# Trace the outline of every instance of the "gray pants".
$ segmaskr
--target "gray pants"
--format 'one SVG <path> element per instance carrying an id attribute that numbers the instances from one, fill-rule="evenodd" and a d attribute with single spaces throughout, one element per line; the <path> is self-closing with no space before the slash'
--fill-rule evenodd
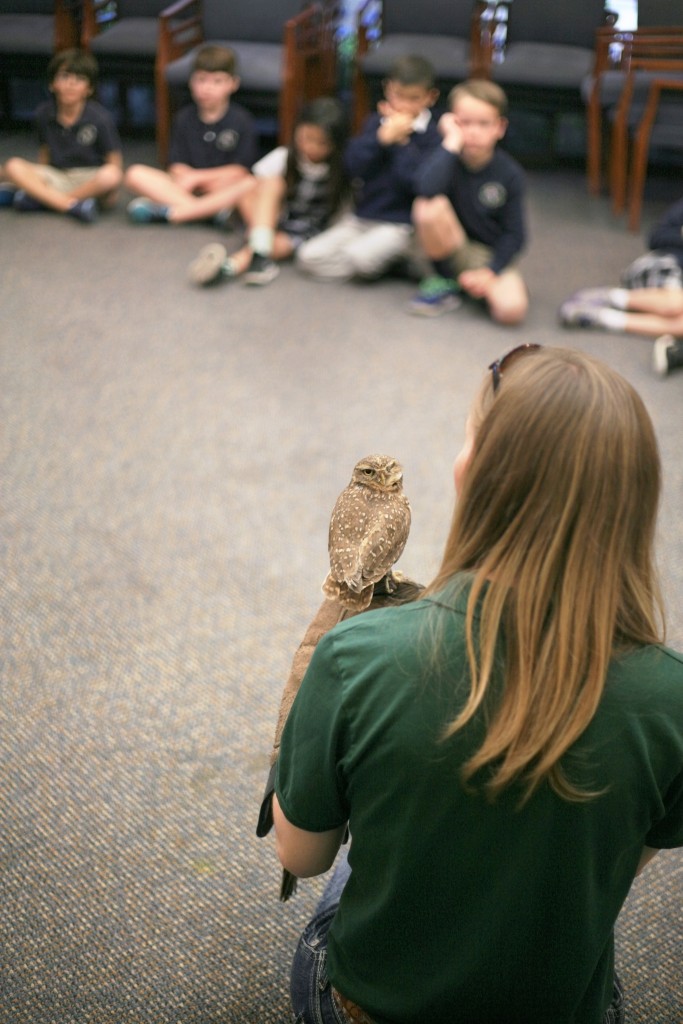
<path id="1" fill-rule="evenodd" d="M 354 277 L 373 279 L 382 275 L 398 260 L 411 254 L 413 235 L 412 225 L 360 219 L 353 213 L 347 213 L 333 226 L 300 245 L 296 257 L 298 267 L 315 277 L 325 280 L 348 280 Z"/>

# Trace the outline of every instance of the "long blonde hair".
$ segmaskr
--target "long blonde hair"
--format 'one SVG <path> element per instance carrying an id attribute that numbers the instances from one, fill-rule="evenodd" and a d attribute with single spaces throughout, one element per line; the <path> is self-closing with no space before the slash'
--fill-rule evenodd
<path id="1" fill-rule="evenodd" d="M 446 737 L 460 730 L 481 710 L 487 723 L 484 742 L 462 768 L 465 782 L 486 767 L 485 791 L 492 799 L 513 782 L 521 782 L 525 801 L 545 779 L 560 796 L 579 801 L 595 794 L 573 784 L 559 761 L 592 720 L 602 696 L 609 662 L 620 649 L 663 640 L 663 612 L 652 554 L 660 486 L 660 462 L 653 426 L 641 398 L 621 376 L 601 362 L 573 350 L 543 348 L 522 357 L 506 371 L 494 399 L 490 375 L 484 383 L 472 412 L 475 440 L 439 571 L 426 593 L 434 594 L 465 572 L 472 580 L 467 603 L 466 636 L 471 685 L 464 707 L 446 729 Z M 492 685 L 497 644 L 502 636 L 505 652 L 502 692 Z"/>

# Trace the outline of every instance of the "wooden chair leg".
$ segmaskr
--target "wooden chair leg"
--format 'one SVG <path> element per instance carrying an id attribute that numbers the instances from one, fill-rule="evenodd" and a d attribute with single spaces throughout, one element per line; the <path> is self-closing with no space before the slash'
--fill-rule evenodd
<path id="1" fill-rule="evenodd" d="M 587 165 L 587 185 L 590 193 L 597 196 L 600 192 L 602 181 L 602 112 L 600 104 L 598 85 L 596 84 L 593 89 L 586 111 Z"/>
<path id="2" fill-rule="evenodd" d="M 644 192 L 648 161 L 650 132 L 641 130 L 637 134 L 633 147 L 633 154 L 630 171 L 628 211 L 628 226 L 630 230 L 635 232 L 639 229 L 642 210 Z"/>
<path id="3" fill-rule="evenodd" d="M 610 190 L 614 214 L 622 214 L 626 204 L 626 189 L 628 150 L 628 129 L 622 121 L 617 120 L 614 125 L 611 142 L 609 159 L 610 163 Z"/>
<path id="4" fill-rule="evenodd" d="M 171 120 L 169 87 L 166 80 L 163 68 L 158 68 L 155 75 L 156 136 L 158 160 L 162 168 L 167 167 L 170 142 L 170 118 Z"/>

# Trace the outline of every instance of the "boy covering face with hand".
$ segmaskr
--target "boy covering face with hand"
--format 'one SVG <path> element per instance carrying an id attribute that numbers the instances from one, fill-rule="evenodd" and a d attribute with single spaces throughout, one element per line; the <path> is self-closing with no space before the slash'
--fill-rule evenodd
<path id="1" fill-rule="evenodd" d="M 507 128 L 505 95 L 498 85 L 486 80 L 471 80 L 454 87 L 449 97 L 451 111 L 440 118 L 441 144 L 425 162 L 421 170 L 413 216 L 418 238 L 433 267 L 434 275 L 422 282 L 419 293 L 411 303 L 411 311 L 419 315 L 434 316 L 460 305 L 459 291 L 486 303 L 493 319 L 502 324 L 517 324 L 524 319 L 528 306 L 527 288 L 514 262 L 524 245 L 526 237 L 524 203 L 525 183 L 523 171 L 514 159 L 496 147 Z"/>

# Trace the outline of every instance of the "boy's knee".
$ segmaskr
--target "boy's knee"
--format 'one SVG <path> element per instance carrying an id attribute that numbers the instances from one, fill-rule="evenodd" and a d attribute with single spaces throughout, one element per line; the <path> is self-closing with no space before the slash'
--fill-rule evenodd
<path id="1" fill-rule="evenodd" d="M 15 173 L 22 171 L 20 170 L 28 163 L 23 158 L 17 157 L 11 157 L 4 163 L 4 174 L 8 179 L 13 180 Z"/>
<path id="2" fill-rule="evenodd" d="M 449 200 L 443 195 L 438 195 L 431 198 L 419 197 L 413 202 L 412 211 L 412 219 L 414 224 L 418 227 L 423 227 L 441 220 L 448 211 L 452 214 L 452 208 Z"/>
<path id="3" fill-rule="evenodd" d="M 492 319 L 499 324 L 506 326 L 514 326 L 523 322 L 528 312 L 528 299 L 520 297 L 517 300 L 494 304 L 490 303 L 489 308 Z"/>
<path id="4" fill-rule="evenodd" d="M 125 186 L 131 188 L 135 188 L 140 176 L 140 172 L 145 173 L 145 169 L 144 165 L 136 164 L 132 164 L 126 171 L 122 179 Z"/>
<path id="5" fill-rule="evenodd" d="M 118 188 L 121 184 L 123 180 L 123 173 L 122 169 L 113 164 L 106 164 L 100 170 L 100 178 L 103 188 L 107 191 L 111 191 Z"/>

